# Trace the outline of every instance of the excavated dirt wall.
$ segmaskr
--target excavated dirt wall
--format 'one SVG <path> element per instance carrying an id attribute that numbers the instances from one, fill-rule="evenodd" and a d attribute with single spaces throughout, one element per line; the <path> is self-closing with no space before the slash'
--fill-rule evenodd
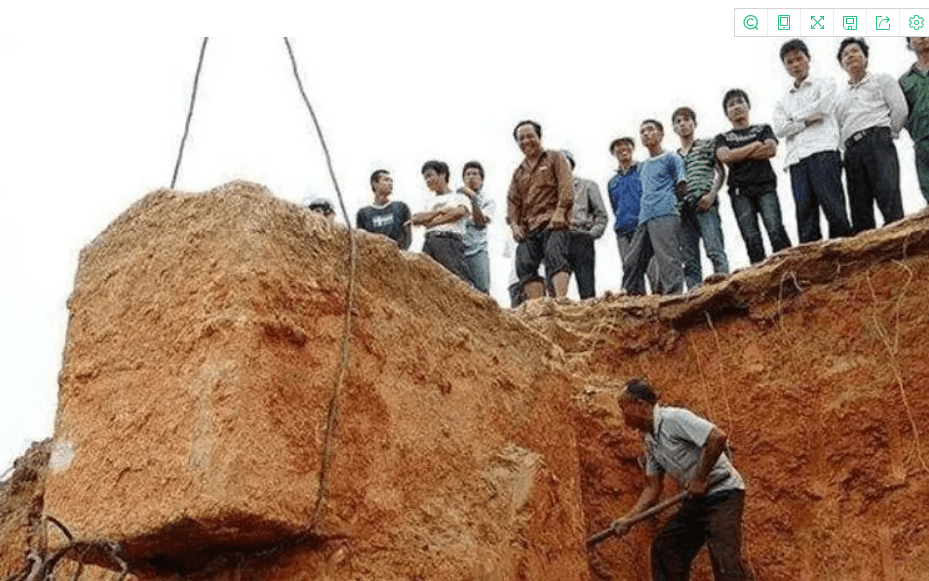
<path id="1" fill-rule="evenodd" d="M 576 396 L 584 505 L 590 533 L 604 527 L 633 503 L 645 479 L 637 460 L 643 451 L 638 434 L 622 426 L 612 386 L 632 376 L 646 376 L 662 391 L 667 405 L 685 405 L 711 419 L 730 436 L 736 465 L 746 478 L 745 548 L 758 580 L 853 580 L 924 581 L 929 578 L 929 426 L 929 359 L 926 338 L 929 319 L 929 216 L 921 215 L 889 228 L 845 240 L 800 246 L 688 296 L 668 299 L 611 297 L 588 304 L 541 304 L 528 307 L 522 318 L 565 348 L 574 372 L 587 372 L 588 388 Z M 661 518 L 622 539 L 606 541 L 591 557 L 593 578 L 627 580 L 647 579 L 649 541 Z M 705 554 L 694 579 L 711 579 Z"/>
<path id="2" fill-rule="evenodd" d="M 69 482 L 52 470 L 46 495 L 43 452 L 32 452 L 0 493 L 0 580 L 13 574 L 29 551 L 41 549 L 39 514 L 69 514 L 76 530 L 118 531 L 142 580 L 207 580 L 530 579 L 648 579 L 648 543 L 664 516 L 588 553 L 581 545 L 584 535 L 600 530 L 632 504 L 643 483 L 640 436 L 621 424 L 614 389 L 630 376 L 647 376 L 662 390 L 664 404 L 687 406 L 717 423 L 730 437 L 735 463 L 746 479 L 745 550 L 758 580 L 926 581 L 929 577 L 929 443 L 929 360 L 923 337 L 929 319 L 929 215 L 853 238 L 800 246 L 683 297 L 610 297 L 582 303 L 539 301 L 510 314 L 469 290 L 430 261 L 402 255 L 384 241 L 361 234 L 352 370 L 346 377 L 343 414 L 325 516 L 312 536 L 299 535 L 300 516 L 317 497 L 312 478 L 293 478 L 294 474 L 318 474 L 318 457 L 292 445 L 271 447 L 285 479 L 262 480 L 261 453 L 240 465 L 201 443 L 216 435 L 245 448 L 290 438 L 280 426 L 305 427 L 317 452 L 323 413 L 317 404 L 308 421 L 271 399 L 260 403 L 268 423 L 218 431 L 185 419 L 186 409 L 137 399 L 118 405 L 85 387 L 147 366 L 132 367 L 145 349 L 120 344 L 118 332 L 91 322 L 94 312 L 131 321 L 140 331 L 174 316 L 163 335 L 164 344 L 217 344 L 230 353 L 248 353 L 247 371 L 276 378 L 312 369 L 299 383 L 327 390 L 336 365 L 346 267 L 341 249 L 344 233 L 259 195 L 262 212 L 282 212 L 293 235 L 226 286 L 190 277 L 213 252 L 204 239 L 205 224 L 223 221 L 202 207 L 174 226 L 143 220 L 111 249 L 126 260 L 85 280 L 113 300 L 81 306 L 78 288 L 70 306 L 86 327 L 70 330 L 61 398 L 87 402 L 83 412 L 60 412 L 57 435 L 80 432 L 91 443 L 86 475 Z M 262 542 L 229 543 L 237 533 L 206 517 L 207 535 L 158 525 L 191 508 L 239 502 L 231 487 L 198 489 L 203 464 L 225 467 L 224 478 L 265 486 L 259 500 L 290 494 Z M 122 252 L 153 235 L 144 225 L 178 238 L 177 251 L 158 263 L 144 251 Z M 162 571 L 138 556 L 168 548 L 176 571 Z M 209 327 L 209 299 L 242 308 Z M 230 423 L 229 398 L 242 397 L 212 384 L 222 415 L 209 417 Z M 148 309 L 113 308 L 123 295 L 151 294 Z M 168 484 L 185 481 L 191 494 L 164 490 L 154 468 L 175 470 Z M 88 567 L 80 581 L 110 580 L 110 572 Z M 133 263 L 152 279 L 119 282 Z M 146 519 L 118 519 L 135 504 L 145 505 Z M 705 554 L 698 559 L 694 580 L 711 579 Z M 260 261 L 295 265 L 272 277 Z M 166 433 L 152 414 L 187 426 Z M 146 203 L 176 204 L 176 194 L 162 193 Z M 190 307 L 152 308 L 174 296 Z M 85 414 L 83 432 L 62 430 Z M 250 220 L 254 244 L 268 236 Z M 97 514 L 82 509 L 81 500 L 101 503 Z M 165 448 L 148 460 L 136 449 Z M 228 521 L 248 530 L 239 511 Z M 68 579 L 75 566 L 69 562 L 57 578 Z M 265 515 L 259 504 L 238 505 Z M 135 534 L 145 521 L 152 535 Z M 200 322 L 185 331 L 183 317 Z"/>

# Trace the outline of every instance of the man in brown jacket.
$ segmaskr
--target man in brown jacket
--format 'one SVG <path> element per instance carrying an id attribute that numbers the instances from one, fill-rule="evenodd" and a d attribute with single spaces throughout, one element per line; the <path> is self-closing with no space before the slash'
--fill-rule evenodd
<path id="1" fill-rule="evenodd" d="M 556 297 L 565 297 L 570 275 L 568 259 L 568 229 L 574 196 L 573 177 L 569 163 L 560 152 L 542 149 L 541 126 L 534 121 L 526 120 L 518 123 L 514 129 L 513 135 L 525 157 L 513 174 L 508 194 L 507 222 L 518 245 L 516 252 L 516 264 L 517 274 L 527 299 L 541 298 L 544 292 L 544 279 L 538 274 L 539 265 L 545 263 L 546 273 L 552 280 Z"/>

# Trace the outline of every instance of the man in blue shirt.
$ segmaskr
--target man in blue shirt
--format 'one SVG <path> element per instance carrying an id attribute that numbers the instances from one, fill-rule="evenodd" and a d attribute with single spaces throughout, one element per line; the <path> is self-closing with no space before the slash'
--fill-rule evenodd
<path id="1" fill-rule="evenodd" d="M 680 221 L 677 209 L 678 199 L 686 195 L 687 187 L 684 162 L 679 156 L 662 148 L 663 126 L 658 120 L 648 119 L 640 125 L 640 138 L 651 156 L 640 164 L 640 177 L 642 185 L 642 195 L 636 229 L 628 253 L 628 269 L 624 268 L 623 287 L 627 294 L 643 294 L 639 284 L 648 266 L 649 261 L 654 255 L 658 271 L 658 285 L 654 292 L 658 294 L 680 294 L 683 290 L 684 279 L 679 237 Z"/>
<path id="2" fill-rule="evenodd" d="M 642 190 L 638 163 L 634 161 L 633 155 L 635 144 L 633 137 L 619 137 L 612 141 L 609 148 L 611 155 L 616 158 L 618 165 L 616 173 L 609 181 L 607 185 L 608 198 L 614 215 L 614 228 L 618 249 L 624 273 L 628 268 L 628 250 L 637 226 Z M 653 257 L 645 273 L 652 289 L 657 288 L 657 268 Z M 634 289 L 633 294 L 645 294 L 644 278 L 632 282 Z"/>

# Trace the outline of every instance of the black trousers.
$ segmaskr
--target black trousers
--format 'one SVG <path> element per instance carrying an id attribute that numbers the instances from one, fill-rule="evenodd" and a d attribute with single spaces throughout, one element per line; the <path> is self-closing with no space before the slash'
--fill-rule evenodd
<path id="1" fill-rule="evenodd" d="M 902 218 L 903 214 L 899 175 L 899 162 L 896 149 L 889 128 L 881 127 L 867 132 L 864 137 L 846 147 L 844 160 L 853 234 L 876 227 L 873 205 L 876 203 L 883 217 L 885 225 Z"/>
<path id="2" fill-rule="evenodd" d="M 464 258 L 464 247 L 461 237 L 446 233 L 431 233 L 427 232 L 422 252 L 429 256 L 471 286 L 470 275 L 467 264 Z"/>
<path id="3" fill-rule="evenodd" d="M 595 296 L 595 239 L 591 236 L 586 234 L 573 232 L 569 234 L 568 261 L 575 278 L 579 296 L 582 299 L 590 298 Z"/>
<path id="4" fill-rule="evenodd" d="M 652 545 L 651 558 L 653 581 L 686 581 L 689 577 L 691 563 L 704 544 L 708 545 L 715 581 L 745 581 L 749 579 L 746 566 L 742 558 L 741 542 L 742 536 L 742 517 L 744 505 L 744 490 L 725 490 L 706 497 L 687 500 L 675 517 L 659 532 Z"/>

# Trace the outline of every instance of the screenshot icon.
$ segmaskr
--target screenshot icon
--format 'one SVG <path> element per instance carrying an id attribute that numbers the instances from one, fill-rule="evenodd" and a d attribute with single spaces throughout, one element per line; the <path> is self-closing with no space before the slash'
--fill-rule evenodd
<path id="1" fill-rule="evenodd" d="M 849 31 L 857 31 L 857 16 L 843 16 L 843 26 L 844 30 Z"/>

